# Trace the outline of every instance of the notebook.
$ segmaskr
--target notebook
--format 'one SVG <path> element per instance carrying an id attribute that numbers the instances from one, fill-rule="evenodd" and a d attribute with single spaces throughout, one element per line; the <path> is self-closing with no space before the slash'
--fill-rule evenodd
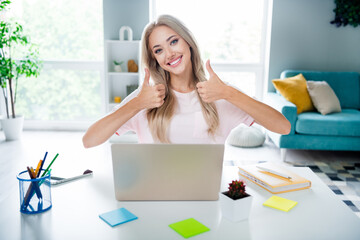
<path id="1" fill-rule="evenodd" d="M 265 162 L 267 163 L 259 163 L 261 164 L 243 166 L 239 167 L 239 174 L 243 176 L 256 184 L 272 193 L 280 193 L 310 188 L 311 186 L 311 182 L 304 178 L 291 171 L 287 168 L 285 166 L 281 166 L 277 164 L 273 163 Z M 263 171 L 256 166 L 258 165 L 286 175 L 292 177 L 289 179 L 267 172 Z"/>
<path id="2" fill-rule="evenodd" d="M 224 144 L 121 144 L 117 143 L 111 145 L 115 194 L 117 200 L 217 200 L 219 195 L 223 162 L 224 148 Z"/>
<path id="3" fill-rule="evenodd" d="M 269 207 L 279 210 L 287 212 L 292 209 L 296 204 L 297 206 L 297 202 L 295 201 L 280 197 L 277 196 L 273 196 L 271 197 L 263 203 L 263 205 Z"/>

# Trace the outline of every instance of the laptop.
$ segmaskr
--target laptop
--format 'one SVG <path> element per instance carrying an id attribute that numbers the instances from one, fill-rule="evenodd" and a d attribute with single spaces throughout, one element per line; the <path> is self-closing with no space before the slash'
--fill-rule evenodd
<path id="1" fill-rule="evenodd" d="M 120 201 L 143 200 L 218 200 L 219 195 L 222 171 L 224 151 L 224 144 L 122 144 L 116 143 L 111 145 L 112 160 L 113 164 L 114 183 L 116 199 Z"/>

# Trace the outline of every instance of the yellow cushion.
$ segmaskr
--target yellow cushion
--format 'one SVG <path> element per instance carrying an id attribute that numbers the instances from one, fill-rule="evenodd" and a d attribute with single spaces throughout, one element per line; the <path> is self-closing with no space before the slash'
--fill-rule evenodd
<path id="1" fill-rule="evenodd" d="M 272 80 L 274 86 L 280 93 L 285 99 L 291 102 L 296 105 L 297 109 L 297 114 L 302 112 L 311 111 L 315 110 L 310 96 L 307 89 L 307 85 L 306 80 L 302 74 L 295 75 L 297 76 L 281 79 L 276 79 Z"/>

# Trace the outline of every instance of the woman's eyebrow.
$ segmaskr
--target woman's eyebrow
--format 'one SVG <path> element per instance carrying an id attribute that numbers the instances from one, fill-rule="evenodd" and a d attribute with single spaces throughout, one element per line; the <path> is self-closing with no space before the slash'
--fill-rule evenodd
<path id="1" fill-rule="evenodd" d="M 167 42 L 171 40 L 171 38 L 176 37 L 176 35 L 173 35 L 169 37 L 166 41 Z M 157 47 L 160 47 L 160 45 L 157 45 L 153 46 L 153 49 Z"/>

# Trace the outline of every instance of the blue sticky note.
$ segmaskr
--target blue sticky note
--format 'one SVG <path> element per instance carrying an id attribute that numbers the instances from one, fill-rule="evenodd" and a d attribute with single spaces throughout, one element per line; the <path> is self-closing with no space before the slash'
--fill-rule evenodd
<path id="1" fill-rule="evenodd" d="M 98 216 L 108 224 L 113 227 L 118 225 L 124 223 L 134 220 L 136 220 L 138 217 L 124 208 L 120 208 L 109 212 L 103 213 Z"/>

